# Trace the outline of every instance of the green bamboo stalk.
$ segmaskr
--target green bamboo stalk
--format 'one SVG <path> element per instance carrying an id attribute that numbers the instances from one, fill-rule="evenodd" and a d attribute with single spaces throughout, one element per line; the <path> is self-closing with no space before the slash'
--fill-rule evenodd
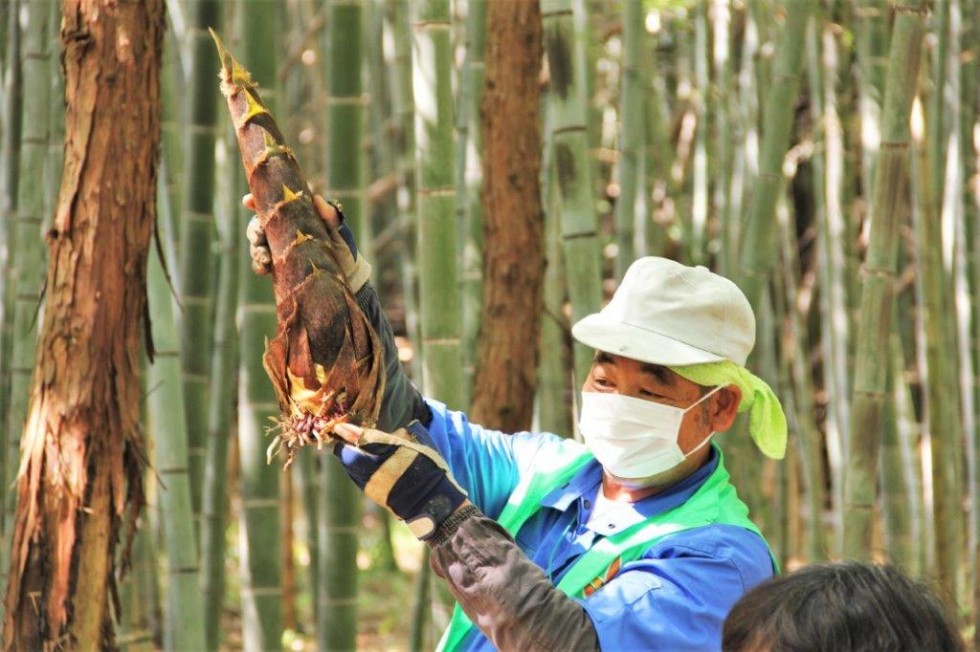
<path id="1" fill-rule="evenodd" d="M 480 109 L 483 93 L 486 65 L 484 60 L 487 0 L 470 0 L 467 4 L 467 13 L 465 26 L 466 52 L 459 83 L 460 89 L 456 115 L 455 163 L 456 167 L 456 206 L 457 220 L 460 225 L 461 280 L 462 284 L 461 303 L 465 390 L 464 400 L 467 405 L 472 403 L 471 393 L 473 384 L 474 354 L 477 349 L 477 335 L 480 325 L 483 285 L 483 233 L 484 229 L 483 208 L 480 200 L 483 187 L 483 175 L 482 171 L 483 147 L 480 130 Z"/>
<path id="2" fill-rule="evenodd" d="M 29 397 L 30 382 L 35 360 L 42 284 L 45 274 L 45 248 L 42 233 L 47 190 L 44 172 L 48 153 L 49 123 L 47 116 L 51 103 L 52 45 L 58 41 L 53 35 L 49 7 L 42 3 L 29 3 L 21 7 L 21 13 L 26 12 L 26 29 L 23 35 L 23 106 L 26 115 L 36 115 L 38 119 L 24 120 L 22 126 L 16 195 L 16 216 L 9 234 L 9 264 L 13 265 L 10 283 L 12 321 L 9 368 L 10 376 L 9 395 L 4 424 L 7 450 L 3 484 L 8 487 L 15 481 L 19 462 L 19 444 Z M 4 523 L 11 523 L 16 497 L 15 492 L 7 495 Z M 3 554 L 8 553 L 8 545 L 3 545 Z"/>
<path id="3" fill-rule="evenodd" d="M 812 100 L 810 105 L 812 120 L 818 127 L 815 134 L 824 136 L 816 140 L 812 160 L 815 212 L 818 217 L 816 234 L 819 281 L 821 290 L 818 294 L 821 322 L 820 344 L 823 360 L 823 384 L 827 392 L 827 407 L 829 416 L 826 422 L 828 460 L 832 470 L 829 481 L 832 495 L 834 542 L 839 539 L 841 519 L 839 509 L 842 501 L 841 460 L 846 430 L 849 424 L 848 355 L 849 314 L 845 294 L 844 268 L 841 243 L 845 237 L 841 190 L 844 171 L 843 134 L 837 107 L 837 48 L 833 25 L 824 18 L 819 25 L 814 21 L 807 29 L 807 56 L 809 88 Z"/>
<path id="4" fill-rule="evenodd" d="M 185 154 L 182 141 L 185 128 L 185 121 L 180 100 L 181 90 L 185 85 L 185 76 L 181 61 L 180 42 L 176 35 L 176 29 L 171 26 L 165 35 L 164 44 L 164 54 L 161 72 L 162 102 L 161 136 L 162 146 L 162 160 L 167 162 L 165 184 L 166 198 L 174 214 L 171 220 L 174 224 L 175 242 L 171 245 L 176 248 L 179 238 L 179 224 L 176 216 L 180 214 L 180 206 L 182 202 L 182 186 Z M 170 273 L 172 278 L 179 278 L 179 269 L 171 269 Z M 168 20 L 173 21 L 173 12 L 168 12 Z"/>
<path id="5" fill-rule="evenodd" d="M 63 172 L 65 133 L 65 99 L 64 76 L 56 59 L 52 57 L 49 81 L 51 105 L 48 110 L 48 152 L 45 158 L 44 176 L 45 180 L 45 200 L 43 214 L 42 230 L 47 231 L 56 208 Z M 61 3 L 52 2 L 48 4 L 50 26 L 55 30 L 61 22 Z"/>
<path id="6" fill-rule="evenodd" d="M 875 512 L 880 433 L 886 394 L 887 379 L 888 339 L 891 323 L 891 304 L 896 269 L 899 223 L 907 197 L 908 120 L 917 82 L 924 15 L 924 2 L 907 0 L 896 4 L 896 17 L 892 33 L 883 114 L 882 147 L 879 154 L 872 203 L 871 226 L 856 348 L 857 356 L 853 392 L 851 427 L 852 436 L 847 457 L 847 469 L 845 474 L 843 552 L 847 557 L 863 557 L 872 553 L 872 534 Z"/>
<path id="7" fill-rule="evenodd" d="M 674 44 L 673 69 L 673 90 L 677 95 L 676 106 L 673 110 L 672 142 L 668 146 L 675 151 L 670 171 L 667 194 L 673 205 L 670 220 L 671 257 L 683 262 L 689 262 L 690 249 L 687 245 L 692 239 L 692 177 L 691 170 L 695 137 L 697 125 L 696 100 L 693 96 L 694 81 L 692 77 L 694 55 L 693 30 L 681 11 L 679 16 L 675 14 L 670 22 Z"/>
<path id="8" fill-rule="evenodd" d="M 646 254 L 664 256 L 666 235 L 664 224 L 665 199 L 669 173 L 672 162 L 673 148 L 670 144 L 669 129 L 670 125 L 669 108 L 667 98 L 665 65 L 658 51 L 662 30 L 658 30 L 651 37 L 644 39 L 644 55 L 641 60 L 642 76 L 646 81 L 644 101 L 645 128 L 644 159 L 643 163 L 645 183 L 643 193 L 645 198 L 650 204 L 645 214 L 643 239 Z M 661 16 L 658 10 L 655 15 Z"/>
<path id="9" fill-rule="evenodd" d="M 773 223 L 776 205 L 784 187 L 783 160 L 790 141 L 794 105 L 800 81 L 805 30 L 812 3 L 808 0 L 786 0 L 786 18 L 777 44 L 773 83 L 767 96 L 764 112 L 764 128 L 759 175 L 753 186 L 751 204 L 742 235 L 739 264 L 742 274 L 740 286 L 753 306 L 758 306 L 770 273 L 770 269 L 776 252 Z"/>
<path id="10" fill-rule="evenodd" d="M 371 260 L 367 206 L 363 201 L 362 150 L 365 112 L 360 68 L 363 30 L 360 0 L 332 0 L 328 5 L 326 73 L 327 83 L 326 135 L 329 140 L 326 160 L 327 186 L 332 194 L 342 202 L 359 246 Z M 320 649 L 349 649 L 355 647 L 357 632 L 357 573 L 358 527 L 361 509 L 360 494 L 349 481 L 341 467 L 332 460 L 321 464 L 321 480 L 328 500 L 320 500 L 317 505 L 320 531 L 318 558 L 320 595 L 317 605 L 317 640 Z"/>
<path id="11" fill-rule="evenodd" d="M 718 237 L 717 250 L 718 272 L 729 275 L 735 253 L 729 237 L 729 224 L 736 219 L 737 214 L 733 211 L 731 199 L 735 165 L 734 146 L 739 141 L 734 137 L 733 120 L 735 101 L 734 59 L 730 52 L 732 39 L 731 26 L 732 20 L 730 3 L 725 0 L 713 0 L 710 11 L 712 34 L 712 68 L 714 79 L 714 100 L 711 106 L 714 119 L 714 138 L 715 182 L 712 201 L 718 218 L 718 226 L 715 231 Z"/>
<path id="12" fill-rule="evenodd" d="M 267 463 L 266 452 L 269 442 L 265 432 L 270 420 L 279 416 L 279 407 L 274 390 L 263 368 L 262 357 L 266 339 L 276 332 L 276 316 L 273 304 L 273 294 L 266 278 L 251 273 L 248 256 L 239 256 L 240 347 L 238 402 L 241 508 L 239 547 L 243 620 L 243 647 L 247 650 L 278 649 L 281 644 L 282 627 L 281 544 L 279 468 Z M 261 0 L 243 0 L 238 6 L 240 10 L 238 17 L 244 55 L 242 62 L 263 85 L 262 98 L 269 110 L 275 115 L 279 96 L 278 70 L 280 49 L 280 6 Z"/>
<path id="13" fill-rule="evenodd" d="M 933 109 L 942 111 L 943 120 L 948 127 L 947 148 L 930 153 L 942 158 L 944 165 L 934 168 L 934 173 L 943 175 L 943 221 L 952 232 L 952 237 L 945 240 L 946 257 L 950 284 L 945 301 L 956 310 L 957 320 L 947 320 L 949 342 L 954 340 L 959 354 L 948 363 L 956 368 L 961 409 L 959 416 L 960 441 L 965 442 L 966 476 L 960 475 L 956 490 L 959 495 L 968 496 L 978 469 L 970 435 L 976 427 L 973 388 L 974 384 L 970 337 L 971 306 L 963 300 L 951 301 L 952 297 L 969 297 L 969 264 L 967 243 L 970 233 L 965 221 L 978 215 L 969 215 L 968 194 L 969 160 L 963 153 L 971 144 L 964 136 L 964 127 L 972 123 L 963 121 L 962 113 L 972 113 L 968 97 L 963 92 L 964 80 L 961 69 L 964 64 L 964 55 L 971 56 L 973 52 L 963 50 L 963 23 L 960 0 L 952 0 L 948 6 L 948 45 L 946 91 L 942 95 L 947 100 Z M 968 506 L 964 528 L 966 578 L 972 578 L 977 561 L 975 553 L 977 508 L 972 501 L 967 501 Z M 966 603 L 972 600 L 972 595 L 964 594 L 959 597 Z"/>
<path id="14" fill-rule="evenodd" d="M 642 73 L 640 65 L 643 50 L 644 28 L 642 0 L 626 0 L 623 18 L 623 56 L 621 68 L 621 87 L 618 107 L 620 123 L 617 175 L 619 194 L 615 209 L 616 239 L 619 249 L 617 260 L 617 276 L 621 278 L 629 264 L 636 258 L 636 245 L 637 199 L 640 176 L 640 151 L 644 143 L 644 97 Z"/>
<path id="15" fill-rule="evenodd" d="M 963 375 L 964 431 L 971 434 L 966 444 L 969 475 L 968 492 L 975 497 L 980 486 L 980 371 L 980 240 L 980 184 L 973 183 L 971 191 L 970 184 L 962 184 L 960 223 L 956 237 L 958 266 L 956 295 L 970 297 L 961 320 L 960 342 L 964 371 Z M 956 43 L 954 51 L 960 54 L 952 61 L 958 82 L 958 124 L 954 125 L 956 146 L 960 157 L 957 169 L 964 179 L 977 179 L 980 172 L 980 149 L 970 143 L 980 107 L 980 88 L 975 77 L 980 73 L 977 59 L 980 49 L 977 39 L 980 32 L 980 4 L 975 0 L 955 0 L 950 7 L 952 37 Z M 976 500 L 971 500 L 968 524 L 968 552 L 970 560 L 968 579 L 977 578 L 980 573 L 980 507 Z M 980 619 L 980 584 L 976 582 L 971 623 L 975 626 Z M 980 643 L 980 631 L 975 636 L 975 641 Z"/>
<path id="16" fill-rule="evenodd" d="M 702 3 L 697 9 L 694 21 L 695 35 L 693 58 L 693 76 L 692 109 L 696 122 L 694 137 L 691 178 L 692 188 L 691 213 L 689 239 L 687 245 L 689 261 L 693 264 L 703 264 L 705 260 L 709 212 L 708 151 L 707 143 L 711 127 L 707 103 L 710 90 L 710 84 L 708 68 L 708 41 L 707 6 Z"/>
<path id="17" fill-rule="evenodd" d="M 866 218 L 872 211 L 874 180 L 882 134 L 882 105 L 889 48 L 891 8 L 889 0 L 859 0 L 854 9 L 854 17 L 858 22 L 854 48 L 859 71 L 856 89 L 858 106 L 854 137 L 855 142 L 860 143 L 859 156 L 855 169 L 860 169 L 860 174 L 850 174 L 846 180 L 845 193 L 852 191 L 855 199 L 861 202 L 856 206 Z M 861 264 L 862 248 L 858 242 L 866 237 L 869 221 L 865 218 L 863 234 L 861 216 L 846 221 L 847 235 L 844 245 L 848 284 L 847 294 L 853 326 L 859 310 L 861 291 Z M 850 364 L 854 365 L 852 350 Z"/>
<path id="18" fill-rule="evenodd" d="M 152 532 L 146 527 L 142 527 L 136 532 L 132 547 L 132 560 L 131 565 L 120 585 L 120 601 L 122 612 L 116 642 L 121 650 L 130 651 L 145 650 L 154 645 L 160 633 L 160 608 L 158 590 L 157 566 L 158 560 L 154 545 Z"/>
<path id="19" fill-rule="evenodd" d="M 193 23 L 187 34 L 191 56 L 188 85 L 185 134 L 186 159 L 182 202 L 180 206 L 179 249 L 181 313 L 181 356 L 187 413 L 189 466 L 195 519 L 199 521 L 207 429 L 211 338 L 213 322 L 213 255 L 211 249 L 214 227 L 213 203 L 214 199 L 216 118 L 218 96 L 214 91 L 214 49 L 208 28 L 220 29 L 221 3 L 216 0 L 193 0 Z"/>
<path id="20" fill-rule="evenodd" d="M 735 150 L 729 200 L 732 218 L 724 225 L 724 249 L 728 252 L 724 267 L 733 278 L 737 275 L 738 245 L 741 238 L 742 224 L 739 218 L 743 213 L 747 188 L 751 187 L 749 180 L 758 176 L 759 111 L 758 92 L 758 80 L 755 74 L 756 67 L 754 62 L 759 58 L 760 40 L 758 27 L 753 12 L 746 12 L 740 54 L 741 62 L 737 76 L 736 87 L 737 108 L 733 113 L 733 138 L 742 145 Z"/>
<path id="21" fill-rule="evenodd" d="M 550 209 L 561 218 L 564 259 L 576 263 L 566 266 L 568 291 L 572 323 L 599 308 L 602 302 L 600 255 L 593 191 L 593 167 L 588 154 L 587 91 L 585 45 L 576 33 L 571 0 L 542 0 L 541 7 L 545 49 L 550 75 L 547 101 L 554 172 L 558 187 L 559 202 Z M 592 363 L 593 350 L 575 342 L 573 346 L 575 386 L 583 381 Z"/>
<path id="22" fill-rule="evenodd" d="M 411 27 L 409 3 L 393 2 L 386 4 L 387 23 L 392 35 L 393 46 L 389 65 L 394 72 L 390 77 L 394 131 L 397 143 L 397 174 L 399 189 L 397 193 L 398 219 L 403 234 L 400 261 L 401 268 L 403 303 L 405 307 L 405 327 L 408 338 L 418 346 L 422 341 L 419 313 L 418 288 L 418 273 L 415 262 L 417 196 L 416 198 L 416 150 Z M 417 347 L 409 363 L 412 378 L 420 380 L 422 375 L 420 351 Z"/>
<path id="23" fill-rule="evenodd" d="M 203 649 L 205 644 L 203 603 L 198 583 L 199 561 L 197 540 L 195 534 L 188 467 L 186 420 L 181 382 L 178 342 L 170 286 L 158 256 L 152 254 L 148 263 L 148 288 L 151 321 L 154 325 L 155 356 L 147 375 L 150 429 L 155 455 L 152 467 L 160 480 L 159 493 L 166 560 L 166 591 L 164 635 L 164 648 L 168 650 Z"/>
<path id="24" fill-rule="evenodd" d="M 414 24 L 413 63 L 414 67 L 413 86 L 416 110 L 415 137 L 417 144 L 417 192 L 418 206 L 417 257 L 420 262 L 419 271 L 423 367 L 422 381 L 424 394 L 442 400 L 452 407 L 462 407 L 460 359 L 460 314 L 457 277 L 457 234 L 453 211 L 452 100 L 450 77 L 451 45 L 449 4 L 447 0 L 427 0 L 416 5 L 417 16 Z"/>
<path id="25" fill-rule="evenodd" d="M 235 323 L 241 250 L 240 226 L 244 219 L 239 200 L 244 181 L 241 167 L 237 162 L 237 144 L 230 133 L 221 143 L 224 150 L 219 177 L 219 195 L 218 226 L 220 248 L 214 336 L 210 378 L 210 399 L 202 500 L 201 545 L 201 591 L 204 601 L 207 647 L 216 650 L 219 642 L 222 601 L 224 596 L 225 554 L 225 532 L 227 501 L 228 446 L 236 387 L 235 372 L 239 365 Z"/>
<path id="26" fill-rule="evenodd" d="M 561 246 L 561 224 L 559 216 L 549 211 L 546 215 L 546 255 L 548 262 L 544 283 L 544 311 L 542 317 L 538 391 L 537 396 L 537 430 L 570 436 L 574 431 L 570 406 L 574 404 L 573 388 L 570 376 L 571 364 L 567 321 L 564 316 L 563 309 L 567 296 L 565 285 L 567 274 Z M 553 196 L 557 194 L 557 183 L 552 179 L 550 185 L 541 184 Z M 553 206 L 557 199 L 546 202 Z"/>
<path id="27" fill-rule="evenodd" d="M 604 45 L 596 34 L 601 34 L 598 23 L 614 5 L 604 0 L 562 0 L 559 6 L 567 8 L 572 12 L 571 33 L 575 36 L 571 41 L 574 45 L 574 73 L 585 103 L 585 108 L 582 119 L 587 133 L 587 149 L 590 166 L 586 178 L 591 180 L 593 185 L 588 189 L 592 196 L 599 196 L 603 181 L 607 177 L 603 173 L 604 164 L 598 155 L 603 146 L 603 114 L 600 101 L 596 101 L 596 81 L 598 62 L 603 53 Z M 546 4 L 541 4 L 542 17 L 546 11 Z"/>
<path id="28" fill-rule="evenodd" d="M 857 21 L 857 52 L 861 81 L 859 88 L 859 110 L 861 126 L 861 177 L 865 195 L 869 200 L 874 181 L 874 173 L 881 140 L 882 102 L 887 64 L 889 33 L 888 35 L 889 0 L 855 0 L 854 16 Z"/>
<path id="29" fill-rule="evenodd" d="M 2 141 L 0 156 L 0 261 L 0 414 L 7 414 L 11 387 L 11 355 L 14 297 L 11 258 L 11 227 L 16 217 L 16 209 L 23 108 L 22 64 L 21 59 L 21 35 L 19 21 L 19 0 L 13 2 L 6 20 L 0 24 L 0 29 L 8 32 L 6 60 L 3 68 Z M 0 482 L 0 543 L 6 551 L 6 546 L 2 544 L 7 530 L 5 519 L 9 482 Z M 0 481 L 5 478 L 9 450 L 5 443 L 0 443 Z M 0 579 L 6 577 L 6 552 L 0 552 Z M 6 434 L 6 421 L 0 421 L 0 438 Z"/>
<path id="30" fill-rule="evenodd" d="M 809 360 L 809 339 L 806 332 L 807 315 L 800 314 L 799 293 L 800 280 L 796 271 L 799 267 L 799 244 L 796 237 L 795 224 L 790 225 L 788 219 L 780 219 L 780 244 L 784 254 L 782 280 L 785 309 L 783 321 L 788 329 L 791 348 L 782 351 L 780 357 L 785 360 L 789 370 L 793 391 L 780 395 L 788 398 L 792 397 L 793 407 L 787 406 L 787 414 L 792 413 L 797 425 L 790 431 L 800 434 L 795 438 L 798 449 L 798 459 L 802 475 L 805 506 L 806 542 L 805 546 L 806 558 L 810 561 L 820 561 L 827 558 L 824 518 L 827 479 L 822 462 L 822 441 L 818 425 L 814 419 L 813 390 Z"/>
<path id="31" fill-rule="evenodd" d="M 970 312 L 968 322 L 968 334 L 963 340 L 970 343 L 970 349 L 966 357 L 971 363 L 970 383 L 963 395 L 971 397 L 972 412 L 967 431 L 973 434 L 967 444 L 972 450 L 973 470 L 970 486 L 971 496 L 980 495 L 980 402 L 980 184 L 974 183 L 971 188 L 965 187 L 965 205 L 962 234 L 965 286 L 965 293 L 969 298 Z M 980 100 L 980 85 L 977 81 L 980 71 L 980 6 L 977 0 L 964 0 L 954 5 L 954 18 L 959 16 L 955 9 L 962 6 L 961 42 L 963 47 L 960 63 L 961 95 L 963 99 L 960 124 L 960 136 L 963 140 L 960 150 L 963 162 L 964 175 L 968 178 L 977 179 L 980 174 L 980 148 L 969 146 L 971 133 L 975 133 Z M 974 580 L 973 611 L 971 622 L 974 628 L 973 648 L 980 646 L 980 506 L 976 500 L 972 500 L 970 531 L 973 572 L 969 577 Z"/>
<path id="32" fill-rule="evenodd" d="M 921 467 L 913 446 L 916 425 L 907 385 L 904 379 L 904 363 L 900 338 L 897 333 L 891 333 L 890 338 L 889 357 L 895 401 L 888 406 L 889 420 L 895 421 L 883 430 L 881 461 L 882 477 L 882 501 L 885 543 L 891 559 L 914 576 L 920 573 L 918 549 L 920 545 L 921 515 L 921 484 L 918 479 L 918 472 Z"/>
<path id="33" fill-rule="evenodd" d="M 739 253 L 739 285 L 756 311 L 761 309 L 777 251 L 775 220 L 777 203 L 784 194 L 783 160 L 789 145 L 794 105 L 800 81 L 805 30 L 812 3 L 807 0 L 787 0 L 786 15 L 777 44 L 772 84 L 767 92 L 763 115 L 763 137 L 758 175 L 752 185 L 752 195 L 747 217 L 742 229 Z M 735 462 L 731 468 L 735 483 L 743 488 L 744 498 L 751 509 L 763 520 L 768 512 L 767 502 L 753 478 L 759 477 L 761 461 L 745 432 L 746 424 L 736 424 L 735 432 L 738 436 L 730 437 L 726 443 L 726 451 Z M 762 319 L 757 319 L 757 342 L 763 342 L 765 334 Z"/>
<path id="34" fill-rule="evenodd" d="M 943 182 L 932 177 L 938 171 L 932 158 L 941 154 L 928 143 L 920 105 L 914 113 L 912 134 L 913 156 L 916 163 L 916 208 L 913 212 L 919 275 L 918 311 L 925 344 L 925 377 L 927 429 L 932 451 L 932 484 L 937 570 L 941 585 L 949 589 L 944 595 L 950 608 L 956 600 L 962 540 L 961 497 L 958 490 L 960 461 L 959 446 L 961 435 L 959 382 L 955 358 L 948 353 L 957 349 L 955 342 L 950 341 L 949 316 L 956 312 L 948 292 L 949 282 L 943 257 L 942 228 L 940 188 Z M 942 93 L 944 75 L 940 75 L 934 94 Z M 939 135 L 931 128 L 929 136 L 942 140 L 941 125 Z M 942 120 L 942 115 L 929 117 L 930 121 Z M 933 106 L 942 113 L 941 102 Z"/>

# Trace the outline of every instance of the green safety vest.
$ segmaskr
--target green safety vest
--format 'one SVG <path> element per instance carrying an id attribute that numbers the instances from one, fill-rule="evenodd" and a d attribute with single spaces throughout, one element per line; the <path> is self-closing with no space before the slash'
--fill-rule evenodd
<path id="1" fill-rule="evenodd" d="M 601 539 L 579 558 L 557 584 L 557 588 L 573 598 L 581 598 L 586 587 L 596 579 L 604 576 L 616 560 L 624 564 L 641 556 L 663 537 L 685 530 L 715 524 L 735 525 L 761 535 L 759 529 L 748 517 L 748 508 L 738 497 L 723 463 L 723 456 L 718 448 L 719 461 L 716 468 L 703 484 L 686 502 L 666 512 L 654 515 L 618 533 Z M 559 453 L 550 457 L 549 468 L 527 475 L 516 487 L 497 521 L 514 537 L 527 520 L 539 510 L 541 500 L 552 491 L 570 480 L 592 457 L 586 448 L 574 441 L 563 441 Z M 461 649 L 461 644 L 475 627 L 457 603 L 452 618 L 436 649 L 454 652 Z"/>

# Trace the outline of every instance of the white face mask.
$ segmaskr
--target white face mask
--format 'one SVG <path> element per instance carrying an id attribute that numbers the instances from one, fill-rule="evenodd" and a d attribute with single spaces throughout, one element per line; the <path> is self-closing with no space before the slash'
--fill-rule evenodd
<path id="1" fill-rule="evenodd" d="M 712 432 L 696 447 L 686 454 L 681 451 L 678 441 L 681 424 L 685 414 L 722 387 L 718 386 L 685 409 L 612 393 L 591 392 L 583 391 L 579 427 L 587 446 L 606 471 L 618 478 L 627 479 L 639 479 L 651 477 L 675 467 L 710 441 Z"/>

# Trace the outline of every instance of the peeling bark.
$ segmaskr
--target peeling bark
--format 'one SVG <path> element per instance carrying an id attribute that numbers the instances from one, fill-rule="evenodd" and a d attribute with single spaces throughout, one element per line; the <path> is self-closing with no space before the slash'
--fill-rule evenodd
<path id="1" fill-rule="evenodd" d="M 66 108 L 64 173 L 54 223 L 47 236 L 49 246 L 46 303 L 22 447 L 4 629 L 4 650 L 44 650 L 114 648 L 116 546 L 125 520 L 133 524 L 143 504 L 141 473 L 144 463 L 138 381 L 141 323 L 146 307 L 145 277 L 148 246 L 154 223 L 159 129 L 159 67 L 164 20 L 163 1 L 64 0 L 62 32 Z M 128 544 L 122 554 L 121 567 L 127 563 Z"/>

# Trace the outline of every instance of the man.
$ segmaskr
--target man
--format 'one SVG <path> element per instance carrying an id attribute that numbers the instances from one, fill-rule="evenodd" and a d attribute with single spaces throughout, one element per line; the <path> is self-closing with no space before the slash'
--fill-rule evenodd
<path id="1" fill-rule="evenodd" d="M 746 299 L 733 283 L 706 270 L 651 257 L 634 262 L 608 306 L 574 325 L 573 337 L 596 349 L 595 361 L 582 389 L 579 426 L 586 445 L 552 435 L 525 433 L 506 435 L 469 423 L 465 415 L 419 395 L 398 366 L 391 330 L 367 281 L 351 288 L 384 342 L 388 377 L 378 430 L 340 425 L 335 453 L 353 480 L 373 499 L 390 510 L 431 547 L 431 566 L 447 583 L 460 605 L 440 646 L 446 649 L 561 650 L 718 649 L 724 615 L 743 593 L 774 573 L 770 550 L 728 480 L 720 450 L 710 443 L 713 434 L 730 428 L 738 411 L 751 410 L 750 432 L 763 452 L 779 459 L 785 450 L 786 422 L 778 401 L 767 386 L 743 367 L 754 343 L 754 316 Z M 321 215 L 350 248 L 341 265 L 347 278 L 367 279 L 366 264 L 359 255 L 336 207 L 316 198 Z M 248 229 L 256 271 L 266 271 L 271 263 L 255 219 Z"/>

